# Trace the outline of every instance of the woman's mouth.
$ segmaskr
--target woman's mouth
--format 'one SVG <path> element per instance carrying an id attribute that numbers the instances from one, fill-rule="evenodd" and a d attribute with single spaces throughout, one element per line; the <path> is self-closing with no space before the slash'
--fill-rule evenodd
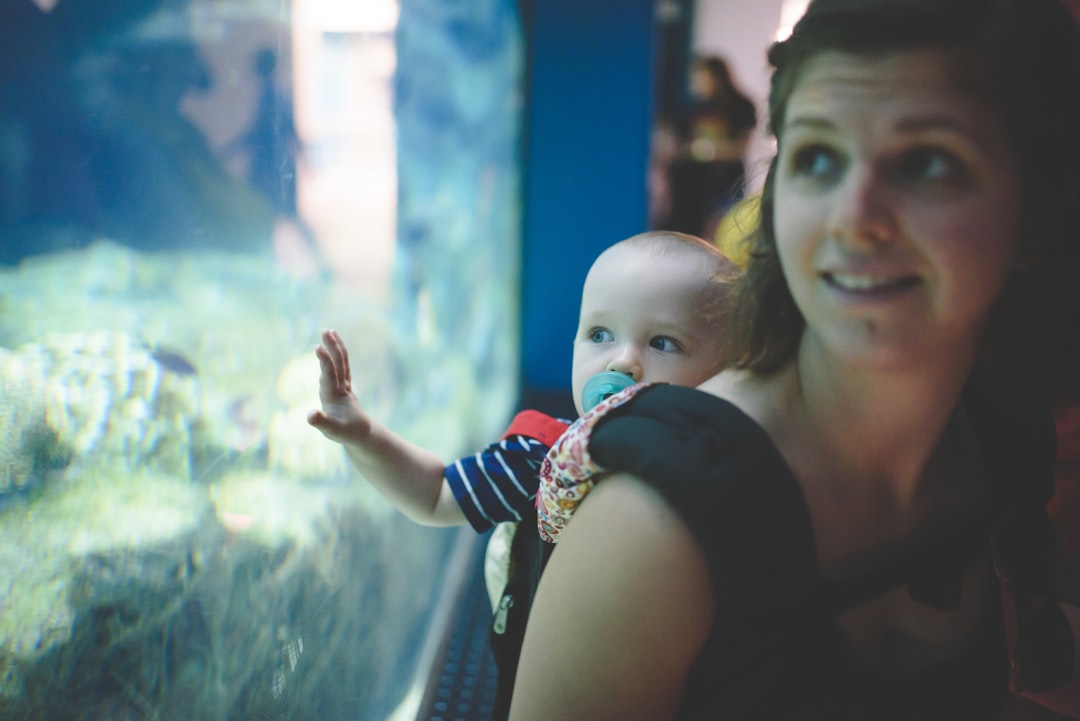
<path id="1" fill-rule="evenodd" d="M 849 293 L 874 294 L 903 290 L 915 286 L 920 282 L 916 276 L 893 276 L 861 275 L 830 272 L 824 272 L 823 277 L 827 284 L 838 289 Z"/>

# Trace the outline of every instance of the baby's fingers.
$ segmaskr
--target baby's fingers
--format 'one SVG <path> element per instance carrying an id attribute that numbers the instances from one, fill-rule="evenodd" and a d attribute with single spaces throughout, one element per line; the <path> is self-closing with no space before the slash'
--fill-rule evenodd
<path id="1" fill-rule="evenodd" d="M 323 344 L 327 349 L 334 365 L 336 374 L 340 382 L 350 386 L 351 383 L 351 377 L 349 365 L 348 353 L 344 343 L 337 331 L 329 329 L 323 332 Z"/>
<path id="2" fill-rule="evenodd" d="M 315 352 L 320 364 L 320 390 L 339 392 L 342 390 L 342 383 L 339 371 L 331 354 L 325 346 L 321 345 L 315 348 Z"/>
<path id="3" fill-rule="evenodd" d="M 341 432 L 341 423 L 321 410 L 311 410 L 307 416 L 307 421 L 310 426 L 318 430 L 332 440 L 337 440 Z"/>
<path id="4" fill-rule="evenodd" d="M 311 410 L 307 415 L 307 420 L 310 425 L 321 430 L 329 427 L 333 425 L 333 420 L 327 414 L 320 410 Z"/>

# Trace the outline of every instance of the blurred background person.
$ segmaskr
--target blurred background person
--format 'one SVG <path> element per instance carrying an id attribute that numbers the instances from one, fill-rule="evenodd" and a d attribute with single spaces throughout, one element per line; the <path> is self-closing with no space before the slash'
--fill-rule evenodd
<path id="1" fill-rule="evenodd" d="M 726 61 L 717 55 L 698 58 L 692 63 L 689 78 L 690 102 L 685 110 L 662 124 L 654 139 L 653 195 L 657 200 L 653 207 L 655 227 L 711 237 L 713 228 L 731 206 L 743 197 L 745 178 L 745 157 L 749 140 L 758 120 L 755 105 L 736 84 Z"/>

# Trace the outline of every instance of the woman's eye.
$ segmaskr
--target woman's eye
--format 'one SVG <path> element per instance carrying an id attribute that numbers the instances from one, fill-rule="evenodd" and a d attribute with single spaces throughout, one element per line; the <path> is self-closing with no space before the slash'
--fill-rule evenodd
<path id="1" fill-rule="evenodd" d="M 601 343 L 613 341 L 613 335 L 609 330 L 602 328 L 595 328 L 590 331 L 589 336 L 590 341 L 594 343 Z"/>
<path id="2" fill-rule="evenodd" d="M 652 338 L 650 342 L 650 347 L 663 352 L 677 352 L 683 349 L 682 345 L 677 341 L 669 337 L 662 336 Z"/>
<path id="3" fill-rule="evenodd" d="M 952 153 L 935 148 L 916 148 L 905 153 L 897 160 L 895 170 L 897 176 L 901 181 L 916 182 L 928 181 L 937 182 L 960 182 L 967 176 L 962 164 Z"/>
<path id="4" fill-rule="evenodd" d="M 822 145 L 809 145 L 800 149 L 794 153 L 791 164 L 792 170 L 796 175 L 809 177 L 826 179 L 834 177 L 842 168 L 842 161 L 838 153 Z"/>

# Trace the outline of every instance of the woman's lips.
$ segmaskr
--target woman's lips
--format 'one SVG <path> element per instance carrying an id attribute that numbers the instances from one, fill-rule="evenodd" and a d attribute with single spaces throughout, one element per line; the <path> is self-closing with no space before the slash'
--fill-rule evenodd
<path id="1" fill-rule="evenodd" d="M 904 276 L 831 272 L 823 272 L 822 276 L 828 285 L 848 293 L 872 295 L 887 293 L 905 290 L 919 284 L 920 280 L 915 276 Z"/>

